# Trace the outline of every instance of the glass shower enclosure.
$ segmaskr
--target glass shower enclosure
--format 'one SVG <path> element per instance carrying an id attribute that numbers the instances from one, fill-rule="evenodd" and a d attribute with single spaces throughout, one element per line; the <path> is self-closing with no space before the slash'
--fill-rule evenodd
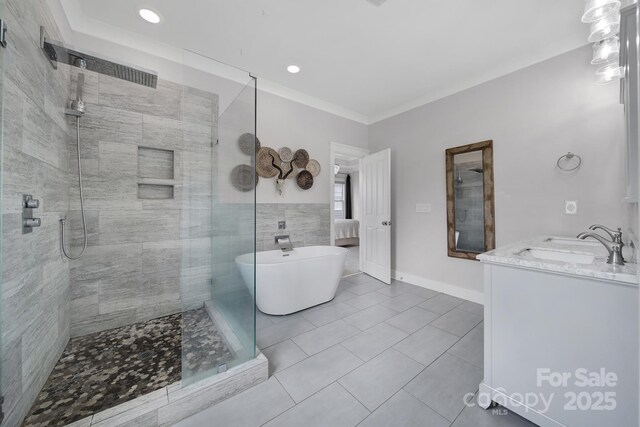
<path id="1" fill-rule="evenodd" d="M 191 351 L 193 347 L 192 339 L 198 342 L 200 332 L 197 324 L 188 321 L 193 301 L 197 308 L 201 304 L 199 275 L 183 277 L 181 286 L 183 306 L 183 360 L 182 383 L 190 383 L 236 366 L 254 358 L 256 354 L 255 329 L 255 210 L 257 175 L 255 171 L 255 155 L 259 144 L 256 134 L 256 108 L 257 80 L 247 72 L 227 69 L 226 79 L 214 76 L 215 67 L 221 67 L 219 63 L 193 52 L 184 51 L 184 81 L 199 82 L 202 87 L 219 93 L 219 113 L 213 127 L 211 158 L 211 201 L 206 210 L 211 209 L 211 213 L 190 209 L 188 223 L 197 224 L 199 215 L 211 216 L 210 235 L 205 245 L 210 245 L 210 264 L 204 269 L 209 269 L 202 289 L 205 293 L 204 308 L 225 342 L 227 351 L 217 355 L 207 371 L 193 362 L 197 357 Z M 202 179 L 203 173 L 196 169 L 201 160 L 197 154 L 189 159 L 185 158 L 185 175 L 189 181 L 191 175 L 196 181 Z M 195 267 L 184 263 L 193 259 L 184 252 L 198 253 L 201 248 L 195 248 L 188 244 L 183 247 L 183 270 Z M 196 206 L 201 195 L 193 192 L 184 198 L 192 206 Z M 235 259 L 242 256 L 243 261 L 249 260 L 249 267 L 244 261 L 241 266 Z M 186 133 L 184 139 L 186 145 L 189 139 Z"/>
<path id="2" fill-rule="evenodd" d="M 255 190 L 258 178 L 255 172 L 257 80 L 248 73 L 185 50 L 180 64 L 123 49 L 118 58 L 109 58 L 56 40 L 53 19 L 45 21 L 43 45 L 38 47 L 31 22 L 40 3 L 29 1 L 28 6 L 10 8 L 13 44 L 0 51 L 0 89 L 4 94 L 0 116 L 10 115 L 7 157 L 0 162 L 2 229 L 0 276 L 0 396 L 5 396 L 5 425 L 65 425 L 166 387 L 184 387 L 216 376 L 256 357 L 255 328 Z M 43 221 L 28 234 L 22 234 L 22 196 L 30 194 L 41 203 L 33 213 Z M 42 71 L 44 82 L 35 78 L 24 70 Z M 12 59 L 8 72 L 3 67 L 6 55 Z M 4 16 L 4 0 L 0 0 L 0 17 Z"/>

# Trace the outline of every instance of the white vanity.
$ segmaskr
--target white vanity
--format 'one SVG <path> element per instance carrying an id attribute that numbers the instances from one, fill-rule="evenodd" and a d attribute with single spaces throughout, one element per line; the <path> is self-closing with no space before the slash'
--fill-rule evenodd
<path id="1" fill-rule="evenodd" d="M 522 242 L 477 256 L 484 265 L 484 377 L 477 402 L 483 407 L 487 407 L 494 401 L 541 426 L 611 426 L 622 427 L 638 425 L 638 288 L 635 263 L 616 268 L 606 263 L 607 251 L 599 243 L 567 238 L 546 237 Z"/>

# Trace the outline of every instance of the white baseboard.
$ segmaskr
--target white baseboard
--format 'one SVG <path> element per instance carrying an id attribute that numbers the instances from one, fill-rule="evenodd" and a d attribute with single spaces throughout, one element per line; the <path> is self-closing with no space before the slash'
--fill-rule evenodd
<path id="1" fill-rule="evenodd" d="M 444 293 L 463 299 L 477 303 L 483 304 L 483 292 L 460 287 L 458 286 L 443 282 L 437 281 L 398 271 L 392 269 L 392 277 L 397 280 L 417 286 Z"/>

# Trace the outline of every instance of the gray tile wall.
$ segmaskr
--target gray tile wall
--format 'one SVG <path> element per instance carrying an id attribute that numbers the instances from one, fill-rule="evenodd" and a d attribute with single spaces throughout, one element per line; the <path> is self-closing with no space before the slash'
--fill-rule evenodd
<path id="1" fill-rule="evenodd" d="M 292 204 L 280 203 L 278 204 L 258 204 L 256 208 L 256 245 L 258 251 L 265 251 L 279 248 L 275 243 L 275 235 L 289 235 L 295 247 L 321 245 L 330 245 L 330 204 Z M 286 221 L 286 230 L 278 230 L 278 221 Z"/>
<path id="2" fill-rule="evenodd" d="M 160 79 L 156 90 L 92 72 L 86 72 L 85 100 L 88 109 L 81 121 L 81 125 L 85 202 L 89 232 L 89 247 L 84 257 L 70 264 L 71 290 L 71 336 L 83 335 L 146 320 L 181 311 L 183 305 L 196 306 L 211 298 L 211 260 L 212 142 L 217 128 L 218 96 Z M 75 162 L 70 162 L 70 218 L 74 225 L 73 241 L 77 245 L 83 243 Z M 137 187 L 140 182 L 173 186 L 173 198 L 139 198 L 150 193 Z M 75 97 L 77 72 L 74 68 L 71 78 L 71 97 Z M 70 145 L 70 155 L 73 160 L 76 154 L 75 147 Z"/>
<path id="3" fill-rule="evenodd" d="M 2 332 L 1 367 L 2 374 L 0 394 L 4 395 L 5 426 L 19 426 L 69 339 L 69 263 L 60 256 L 58 235 L 60 219 L 69 208 L 68 176 L 68 162 L 69 126 L 63 112 L 69 92 L 70 70 L 62 64 L 56 71 L 48 64 L 38 46 L 40 25 L 44 25 L 50 36 L 56 39 L 61 38 L 44 0 L 7 0 L 2 18 L 6 20 L 10 31 L 8 47 L 3 50 L 3 141 L 2 236 L 3 242 L 0 323 Z M 23 235 L 21 231 L 21 206 L 23 194 L 31 194 L 41 201 L 41 207 L 33 212 L 42 219 L 42 226 L 30 234 Z"/>

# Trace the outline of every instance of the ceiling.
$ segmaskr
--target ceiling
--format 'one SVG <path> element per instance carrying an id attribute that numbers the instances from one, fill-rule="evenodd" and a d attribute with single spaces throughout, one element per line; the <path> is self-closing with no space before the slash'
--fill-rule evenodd
<path id="1" fill-rule="evenodd" d="M 128 39 L 133 47 L 154 40 L 180 48 L 185 48 L 249 71 L 260 78 L 338 107 L 370 123 L 511 72 L 586 44 L 587 27 L 580 21 L 584 0 L 469 0 L 447 1 L 421 0 L 388 0 L 379 7 L 367 0 L 126 0 L 60 0 L 73 30 L 84 32 L 102 38 L 108 37 L 103 28 L 109 28 L 115 33 L 136 34 Z M 163 21 L 157 25 L 148 24 L 138 17 L 137 10 L 144 5 L 162 14 Z M 297 64 L 303 69 L 298 75 L 289 74 L 285 69 L 288 64 Z"/>

